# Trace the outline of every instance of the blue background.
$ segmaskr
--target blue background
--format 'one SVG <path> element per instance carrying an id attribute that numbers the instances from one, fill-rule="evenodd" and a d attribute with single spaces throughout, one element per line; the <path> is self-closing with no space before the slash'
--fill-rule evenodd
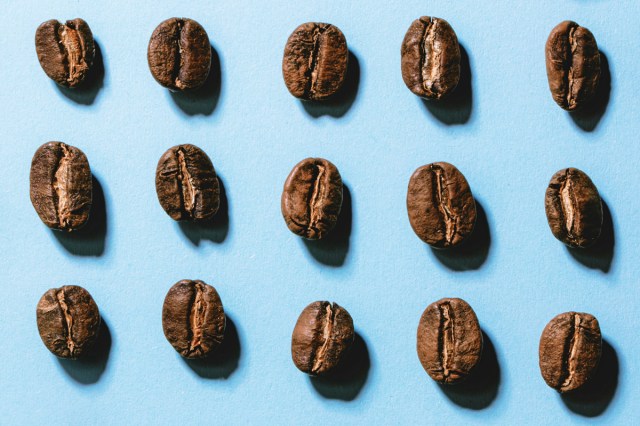
<path id="1" fill-rule="evenodd" d="M 638 288 L 639 121 L 637 1 L 592 0 L 479 1 L 268 1 L 192 2 L 29 0 L 5 3 L 0 53 L 1 179 L 0 334 L 0 424 L 175 424 L 199 421 L 220 424 L 295 424 L 329 422 L 372 424 L 492 423 L 573 424 L 588 422 L 591 416 L 606 424 L 639 422 L 640 407 L 634 399 L 640 381 Z M 465 174 L 483 211 L 475 238 L 468 248 L 455 254 L 434 253 L 412 233 L 404 202 L 409 178 L 417 167 L 435 161 L 451 161 Z M 425 374 L 415 354 L 415 330 L 424 307 L 442 297 L 462 297 L 474 307 L 488 341 L 482 379 L 471 388 L 442 389 Z M 54 139 L 82 148 L 100 185 L 91 227 L 79 235 L 62 238 L 42 225 L 29 200 L 29 166 L 36 147 Z M 341 99 L 326 107 L 305 107 L 288 93 L 280 75 L 285 40 L 298 24 L 309 21 L 331 22 L 343 30 L 352 53 L 350 84 Z M 400 74 L 400 44 L 410 23 L 422 14 L 448 19 L 468 55 L 471 76 L 457 97 L 443 106 L 426 105 L 406 89 Z M 542 381 L 538 367 L 538 340 L 543 327 L 556 314 L 571 310 L 593 313 L 599 319 L 606 345 L 598 389 L 577 399 L 562 398 Z M 336 164 L 350 193 L 339 234 L 328 244 L 307 244 L 287 230 L 280 213 L 280 194 L 285 178 L 299 159 L 321 155 Z M 180 143 L 195 143 L 209 154 L 224 185 L 227 201 L 215 225 L 203 228 L 177 225 L 158 205 L 154 184 L 155 163 L 167 148 Z M 594 32 L 610 73 L 595 110 L 574 117 L 557 107 L 548 92 L 543 47 L 550 30 L 563 19 L 572 19 Z M 213 363 L 185 363 L 166 341 L 161 328 L 161 304 L 170 285 L 183 278 L 201 278 L 218 289 L 232 324 L 227 346 Z M 350 311 L 360 338 L 352 375 L 334 383 L 311 381 L 290 360 L 290 335 L 300 310 L 314 300 L 334 300 Z M 213 78 L 200 96 L 173 96 L 151 78 L 145 57 L 149 36 L 159 22 L 174 15 L 193 18 L 204 26 L 217 53 Z M 36 302 L 47 289 L 66 284 L 83 285 L 95 297 L 109 332 L 101 337 L 100 353 L 85 362 L 60 362 L 42 346 L 35 323 Z M 570 252 L 549 232 L 543 206 L 544 190 L 554 171 L 571 166 L 584 170 L 596 184 L 610 212 L 601 244 L 588 252 Z M 40 69 L 33 44 L 35 28 L 46 19 L 85 18 L 100 47 L 104 71 L 86 91 L 60 90 Z"/>

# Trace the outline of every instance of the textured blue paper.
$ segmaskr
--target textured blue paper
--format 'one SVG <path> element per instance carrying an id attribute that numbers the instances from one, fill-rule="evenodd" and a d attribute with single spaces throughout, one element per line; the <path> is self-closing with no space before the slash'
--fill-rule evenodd
<path id="1" fill-rule="evenodd" d="M 638 4 L 634 0 L 429 1 L 249 1 L 205 2 L 24 0 L 4 2 L 0 68 L 1 166 L 0 238 L 2 242 L 0 300 L 0 424 L 307 424 L 311 423 L 404 424 L 579 424 L 593 417 L 605 424 L 639 423 L 640 415 L 636 397 L 640 380 L 638 253 L 640 98 L 638 94 Z M 59 238 L 40 222 L 28 199 L 30 159 L 38 146 L 53 139 L 80 147 L 86 154 L 106 200 L 89 238 Z M 451 161 L 465 174 L 483 211 L 475 244 L 458 259 L 433 252 L 413 234 L 404 206 L 408 179 L 417 167 L 433 161 Z M 415 354 L 415 330 L 424 307 L 442 297 L 462 297 L 472 305 L 489 340 L 485 382 L 474 392 L 442 389 L 425 374 Z M 542 381 L 538 367 L 538 340 L 543 327 L 556 314 L 571 310 L 590 312 L 598 317 L 606 344 L 605 371 L 610 376 L 586 405 L 562 398 Z M 352 86 L 345 100 L 330 108 L 306 108 L 287 92 L 281 76 L 281 56 L 286 39 L 298 24 L 309 21 L 331 22 L 343 30 L 352 53 Z M 422 15 L 440 16 L 450 22 L 467 54 L 472 76 L 467 96 L 445 107 L 427 106 L 405 88 L 400 73 L 400 43 L 411 21 Z M 552 102 L 545 75 L 544 44 L 551 29 L 563 19 L 573 19 L 593 31 L 609 65 L 610 89 L 596 116 L 572 118 Z M 306 244 L 287 230 L 280 213 L 280 193 L 287 174 L 298 161 L 309 156 L 322 156 L 337 164 L 351 195 L 342 236 L 330 247 Z M 166 149 L 178 143 L 194 143 L 208 152 L 223 182 L 228 204 L 217 226 L 201 231 L 175 224 L 158 205 L 154 184 L 155 163 Z M 182 278 L 200 278 L 217 287 L 235 330 L 224 353 L 214 365 L 186 364 L 165 340 L 161 326 L 161 305 L 169 286 Z M 312 382 L 290 362 L 290 335 L 298 314 L 309 302 L 327 299 L 348 308 L 365 348 L 359 347 L 359 371 L 352 380 L 336 385 Z M 206 95 L 197 100 L 172 95 L 155 82 L 147 69 L 146 50 L 149 36 L 159 22 L 174 15 L 194 18 L 206 28 L 218 57 L 219 81 L 210 81 Z M 66 284 L 81 284 L 94 295 L 110 333 L 101 346 L 108 355 L 89 362 L 60 362 L 43 347 L 36 329 L 35 307 L 43 291 Z M 613 218 L 604 243 L 595 254 L 571 253 L 550 234 L 544 213 L 543 194 L 553 172 L 572 165 L 585 171 L 597 185 Z M 35 28 L 44 20 L 82 17 L 89 23 L 102 53 L 105 74 L 90 92 L 61 91 L 40 69 L 33 45 Z"/>

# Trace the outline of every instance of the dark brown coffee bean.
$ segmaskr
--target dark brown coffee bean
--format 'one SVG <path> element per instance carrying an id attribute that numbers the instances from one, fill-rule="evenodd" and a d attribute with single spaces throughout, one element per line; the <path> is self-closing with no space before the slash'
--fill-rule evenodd
<path id="1" fill-rule="evenodd" d="M 570 247 L 582 248 L 587 247 L 595 243 L 601 233 L 603 221 L 603 214 L 602 203 L 597 188 L 585 173 L 575 168 L 568 168 L 559 171 L 553 175 L 546 191 L 545 202 L 545 208 L 549 226 L 554 236 Z"/>
<path id="2" fill-rule="evenodd" d="M 601 72 L 600 63 L 600 55 L 596 41 L 592 33 L 587 29 L 571 21 L 564 21 L 554 28 L 548 38 L 545 51 L 547 72 L 549 87 L 555 102 L 562 108 L 570 111 L 575 110 L 588 103 L 596 92 Z"/>
<path id="3" fill-rule="evenodd" d="M 476 206 L 470 187 L 462 173 L 454 166 L 444 161 L 423 166 L 417 169 L 412 176 L 409 183 L 407 197 L 407 209 L 410 223 L 415 233 L 425 242 L 435 248 L 450 248 L 462 243 L 473 231 L 476 220 Z"/>
<path id="4" fill-rule="evenodd" d="M 298 163 L 290 173 L 285 183 L 281 199 L 281 210 L 285 221 L 289 229 L 294 233 L 308 239 L 321 239 L 335 227 L 341 209 L 343 197 L 343 185 L 339 171 L 331 162 L 320 158 L 308 158 Z"/>
<path id="5" fill-rule="evenodd" d="M 345 37 L 339 29 L 331 24 L 310 22 L 300 25 L 290 36 L 285 47 L 282 67 L 284 80 L 289 92 L 295 97 L 306 100 L 323 100 L 335 94 L 344 83 L 347 71 L 349 53 Z"/>
<path id="6" fill-rule="evenodd" d="M 92 67 L 95 55 L 95 47 L 92 33 L 88 25 L 84 20 L 77 18 L 63 24 L 56 20 L 50 20 L 43 23 L 38 27 L 35 37 L 35 43 L 38 59 L 42 68 L 47 75 L 59 85 L 73 88 L 78 86 L 86 77 Z"/>
<path id="7" fill-rule="evenodd" d="M 165 336 L 169 342 L 180 355 L 186 358 L 204 358 L 220 345 L 224 337 L 226 318 L 221 300 L 215 288 L 199 280 L 183 280 L 173 285 L 165 297 L 162 314 L 162 323 Z"/>
<path id="8" fill-rule="evenodd" d="M 85 225 L 89 218 L 92 199 L 92 176 L 88 161 L 84 153 L 79 149 L 61 142 L 49 142 L 38 148 L 32 160 L 30 175 L 30 193 L 31 201 L 40 218 L 49 228 L 67 231 L 73 231 Z"/>
<path id="9" fill-rule="evenodd" d="M 405 36 L 401 49 L 401 68 L 403 80 L 408 88 L 415 94 L 423 98 L 438 100 L 455 90 L 460 78 L 460 65 L 461 57 L 459 44 L 456 34 L 448 22 L 443 19 L 427 16 L 423 16 L 412 23 Z"/>
<path id="10" fill-rule="evenodd" d="M 552 319 L 545 328 L 540 339 L 539 354 L 539 362 L 541 373 L 546 383 L 551 387 L 562 393 L 577 389 L 584 385 L 596 371 L 600 360 L 602 343 L 601 333 L 598 321 L 594 316 L 586 313 L 567 312 L 559 315 Z"/>
<path id="11" fill-rule="evenodd" d="M 163 154 L 158 163 L 156 173 L 156 191 L 160 204 L 170 217 L 178 221 L 193 221 L 211 218 L 218 210 L 220 202 L 220 195 L 219 182 L 212 163 L 206 153 L 194 145 L 185 144 L 172 147 Z"/>
<path id="12" fill-rule="evenodd" d="M 432 379 L 442 384 L 454 384 L 464 381 L 478 364 L 481 358 L 483 343 L 482 332 L 475 313 L 469 304 L 459 298 L 444 298 L 428 306 L 421 317 L 417 333 L 417 353 L 423 367 Z"/>
<path id="13" fill-rule="evenodd" d="M 147 55 L 149 67 L 153 76 L 159 84 L 173 91 L 179 91 L 196 88 L 204 84 L 210 72 L 211 60 L 211 47 L 207 33 L 201 25 L 193 20 L 185 18 L 171 18 L 162 22 L 154 31 L 149 42 Z"/>
<path id="14" fill-rule="evenodd" d="M 77 358 L 85 354 L 94 342 L 98 334 L 101 321 L 100 313 L 96 304 L 89 292 L 80 286 L 64 286 L 60 288 L 50 289 L 42 296 L 37 306 L 36 314 L 38 330 L 41 338 L 46 347 L 55 355 L 62 358 Z"/>
<path id="15" fill-rule="evenodd" d="M 353 343 L 355 334 L 352 318 L 346 310 L 337 304 L 324 301 L 317 301 L 307 306 L 299 316 L 292 335 L 292 359 L 298 369 L 310 375 L 323 375 L 331 373 L 342 361 Z"/>

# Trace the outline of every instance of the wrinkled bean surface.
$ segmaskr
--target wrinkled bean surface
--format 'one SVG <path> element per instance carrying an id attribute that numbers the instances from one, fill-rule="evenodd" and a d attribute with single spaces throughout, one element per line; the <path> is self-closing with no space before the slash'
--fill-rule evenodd
<path id="1" fill-rule="evenodd" d="M 165 336 L 169 342 L 179 354 L 186 358 L 204 358 L 220 345 L 223 340 L 226 322 L 226 318 L 221 300 L 215 288 L 199 280 L 182 280 L 172 286 L 165 298 L 162 314 L 162 323 Z"/>
<path id="2" fill-rule="evenodd" d="M 60 288 L 50 289 L 42 296 L 37 306 L 36 313 L 38 330 L 41 338 L 46 347 L 55 355 L 62 358 L 78 358 L 85 354 L 95 341 L 98 335 L 101 319 L 97 305 L 87 290 L 78 286 L 64 286 Z"/>
<path id="3" fill-rule="evenodd" d="M 282 66 L 284 81 L 290 93 L 295 97 L 306 100 L 323 100 L 335 94 L 341 87 L 345 81 L 349 54 L 345 37 L 339 29 L 331 24 L 311 22 L 300 25 L 290 36 L 286 44 L 284 54 Z"/>
<path id="4" fill-rule="evenodd" d="M 548 323 L 541 336 L 539 350 L 539 364 L 542 376 L 547 384 L 551 387 L 562 393 L 578 389 L 585 384 L 597 369 L 600 360 L 602 348 L 602 338 L 598 321 L 594 316 L 586 313 L 568 312 L 557 316 Z"/>
<path id="5" fill-rule="evenodd" d="M 442 384 L 454 384 L 463 381 L 470 375 L 481 359 L 483 340 L 482 333 L 475 312 L 464 300 L 455 298 L 445 298 L 433 303 L 426 308 L 420 320 L 417 335 L 417 353 L 423 367 L 432 379 Z"/>
<path id="6" fill-rule="evenodd" d="M 92 176 L 88 161 L 84 153 L 79 149 L 61 142 L 49 142 L 38 148 L 32 160 L 30 174 L 30 197 L 33 205 L 40 218 L 49 228 L 67 231 L 72 231 L 82 227 L 88 222 L 92 203 Z"/>
<path id="7" fill-rule="evenodd" d="M 415 233 L 425 242 L 435 248 L 448 248 L 459 245 L 472 233 L 476 220 L 476 211 L 475 202 L 469 186 L 464 176 L 455 166 L 444 162 L 439 162 L 423 166 L 417 169 L 412 176 L 409 183 L 407 195 L 407 209 L 410 223 Z"/>
<path id="8" fill-rule="evenodd" d="M 353 343 L 355 335 L 353 321 L 349 313 L 338 304 L 325 301 L 318 301 L 307 306 L 300 315 L 293 331 L 291 348 L 293 361 L 297 368 L 310 375 L 321 375 L 331 373 L 342 361 Z"/>

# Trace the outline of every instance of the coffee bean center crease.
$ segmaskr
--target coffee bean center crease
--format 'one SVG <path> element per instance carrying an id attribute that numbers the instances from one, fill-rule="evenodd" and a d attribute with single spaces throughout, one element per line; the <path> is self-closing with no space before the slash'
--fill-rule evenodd
<path id="1" fill-rule="evenodd" d="M 65 324 L 64 324 L 66 332 L 66 345 L 72 358 L 75 356 L 75 343 L 72 336 L 73 318 L 70 312 L 69 307 L 66 302 L 64 290 L 60 290 L 56 292 L 56 297 L 61 310 L 62 310 Z"/>

